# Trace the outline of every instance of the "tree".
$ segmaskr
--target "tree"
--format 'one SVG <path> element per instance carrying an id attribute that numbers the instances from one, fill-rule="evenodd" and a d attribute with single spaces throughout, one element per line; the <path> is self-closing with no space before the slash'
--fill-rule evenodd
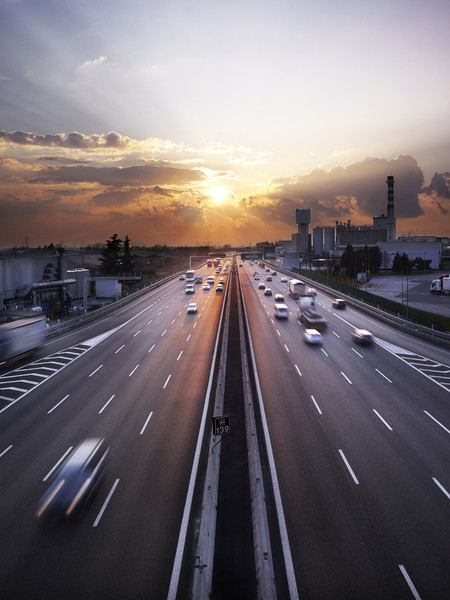
<path id="1" fill-rule="evenodd" d="M 408 256 L 405 252 L 400 255 L 398 251 L 394 257 L 392 265 L 392 271 L 399 274 L 406 274 L 412 270 L 413 265 L 413 261 L 409 260 Z"/>
<path id="2" fill-rule="evenodd" d="M 101 265 L 100 268 L 101 274 L 110 275 L 118 274 L 121 270 L 121 250 L 122 240 L 119 239 L 117 234 L 115 234 L 108 240 L 106 240 L 106 247 L 102 251 L 102 256 L 100 260 Z"/>
<path id="3" fill-rule="evenodd" d="M 356 256 L 351 244 L 349 244 L 346 249 L 343 253 L 341 257 L 341 268 L 345 270 L 346 274 L 351 277 L 355 277 Z"/>
<path id="4" fill-rule="evenodd" d="M 131 255 L 131 249 L 130 247 L 131 243 L 127 233 L 123 244 L 122 263 L 122 267 L 121 272 L 126 273 L 130 273 L 134 271 L 135 267 L 133 259 Z"/>

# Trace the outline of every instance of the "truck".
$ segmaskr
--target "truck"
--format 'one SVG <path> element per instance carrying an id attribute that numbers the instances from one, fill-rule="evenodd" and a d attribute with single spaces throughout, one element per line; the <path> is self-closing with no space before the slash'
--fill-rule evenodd
<path id="1" fill-rule="evenodd" d="M 45 315 L 15 318 L 10 316 L 2 315 L 8 321 L 0 323 L 0 368 L 4 368 L 19 358 L 36 350 L 44 340 L 46 328 L 46 320 Z"/>
<path id="2" fill-rule="evenodd" d="M 307 288 L 305 283 L 299 280 L 295 279 L 290 279 L 288 285 L 288 291 L 289 295 L 295 299 L 299 299 L 302 295 L 303 296 L 307 295 Z"/>
<path id="3" fill-rule="evenodd" d="M 450 274 L 440 275 L 439 279 L 436 279 L 431 282 L 430 291 L 433 294 L 450 294 Z"/>
<path id="4" fill-rule="evenodd" d="M 323 316 L 319 314 L 315 306 L 315 298 L 312 296 L 305 296 L 299 298 L 298 321 L 304 323 L 308 328 L 315 329 L 318 331 L 322 331 L 326 329 L 328 322 Z"/>

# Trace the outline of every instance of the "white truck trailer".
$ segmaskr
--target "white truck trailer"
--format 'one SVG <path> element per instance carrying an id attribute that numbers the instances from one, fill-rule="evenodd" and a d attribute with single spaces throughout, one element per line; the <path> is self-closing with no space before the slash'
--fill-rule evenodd
<path id="1" fill-rule="evenodd" d="M 289 295 L 295 299 L 297 299 L 302 296 L 306 295 L 306 284 L 300 280 L 294 279 L 290 279 L 288 285 L 288 291 Z"/>
<path id="2" fill-rule="evenodd" d="M 450 294 L 450 274 L 443 275 L 438 279 L 436 279 L 431 282 L 430 291 L 433 294 Z"/>
<path id="3" fill-rule="evenodd" d="M 46 317 L 44 315 L 37 317 L 25 317 L 11 320 L 0 324 L 0 368 L 3 368 L 19 357 L 32 352 L 40 346 L 44 339 L 46 328 Z"/>

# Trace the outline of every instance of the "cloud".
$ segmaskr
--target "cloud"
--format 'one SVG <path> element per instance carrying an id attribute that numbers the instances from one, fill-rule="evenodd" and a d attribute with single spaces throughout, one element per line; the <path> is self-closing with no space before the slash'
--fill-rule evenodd
<path id="1" fill-rule="evenodd" d="M 81 66 L 81 68 L 88 68 L 90 67 L 99 65 L 103 63 L 107 60 L 107 56 L 101 56 L 93 60 L 87 61 L 85 61 Z"/>
<path id="2" fill-rule="evenodd" d="M 131 139 L 114 132 L 110 132 L 106 134 L 94 134 L 89 136 L 77 132 L 73 132 L 68 134 L 58 134 L 36 135 L 29 132 L 16 131 L 14 132 L 7 132 L 0 129 L 0 142 L 8 143 L 26 146 L 54 147 L 89 150 L 106 149 L 104 148 L 125 150 L 131 144 Z"/>
<path id="3" fill-rule="evenodd" d="M 367 158 L 363 161 L 344 167 L 339 167 L 329 170 L 314 170 L 309 174 L 285 180 L 281 179 L 274 182 L 274 189 L 269 196 L 279 204 L 282 198 L 289 199 L 294 202 L 297 208 L 311 208 L 312 218 L 315 222 L 322 220 L 355 218 L 360 221 L 386 212 L 387 200 L 386 177 L 394 174 L 395 182 L 394 190 L 395 206 L 395 214 L 397 218 L 413 218 L 423 214 L 419 199 L 424 179 L 423 173 L 414 158 L 410 156 L 400 156 L 392 160 L 373 158 Z"/>
<path id="4" fill-rule="evenodd" d="M 195 181 L 200 181 L 204 178 L 201 173 L 194 170 L 162 166 L 146 165 L 121 168 L 117 167 L 95 167 L 81 165 L 77 166 L 64 166 L 57 168 L 50 167 L 42 170 L 36 178 L 29 181 L 34 184 L 65 183 L 96 183 L 107 186 L 154 185 L 169 184 L 180 185 Z"/>

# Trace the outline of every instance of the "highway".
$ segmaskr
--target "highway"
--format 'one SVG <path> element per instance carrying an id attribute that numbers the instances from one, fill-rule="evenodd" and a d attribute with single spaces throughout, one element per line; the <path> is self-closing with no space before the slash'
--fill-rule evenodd
<path id="1" fill-rule="evenodd" d="M 0 527 L 2 546 L 0 573 L 2 597 L 18 599 L 167 598 L 207 390 L 223 295 L 197 287 L 194 296 L 184 294 L 185 283 L 176 279 L 107 317 L 47 342 L 34 362 L 0 379 L 0 483 L 2 491 Z M 449 351 L 395 330 L 350 307 L 339 312 L 331 308 L 331 297 L 319 292 L 316 303 L 329 322 L 322 347 L 307 346 L 302 339 L 303 326 L 297 322 L 295 301 L 287 296 L 287 285 L 278 273 L 270 284 L 274 293 L 283 293 L 291 315 L 284 321 L 273 317 L 273 297 L 264 296 L 251 275 L 257 269 L 265 280 L 264 270 L 245 261 L 239 271 L 255 353 L 257 370 L 267 419 L 299 597 L 315 599 L 448 598 L 450 585 L 447 556 L 450 552 Z M 111 445 L 108 470 L 101 487 L 80 518 L 55 526 L 35 518 L 36 508 L 59 462 L 82 438 L 104 436 Z M 365 327 L 374 334 L 376 343 L 366 347 L 356 346 L 350 337 L 353 327 Z M 187 314 L 186 305 L 193 300 L 198 303 L 198 314 Z M 203 279 L 211 269 L 202 268 Z"/>
<path id="2" fill-rule="evenodd" d="M 316 301 L 319 310 L 329 321 L 322 346 L 307 346 L 302 339 L 303 326 L 297 322 L 297 303 L 287 295 L 287 285 L 278 273 L 269 284 L 264 269 L 244 263 L 240 271 L 262 394 L 285 514 L 290 546 L 300 598 L 448 598 L 450 586 L 450 576 L 447 566 L 450 547 L 450 483 L 449 458 L 450 412 L 449 407 L 450 373 L 448 352 L 386 326 L 351 308 L 335 311 L 331 306 L 332 297 L 319 292 Z M 257 288 L 262 280 L 275 293 L 282 293 L 290 310 L 288 320 L 276 320 L 273 314 L 273 298 Z M 363 327 L 373 332 L 377 342 L 371 346 L 356 346 L 351 337 L 352 327 Z M 253 281 L 254 270 L 260 272 L 260 281 Z"/>
<path id="3" fill-rule="evenodd" d="M 2 490 L 0 579 L 3 598 L 165 598 L 169 585 L 207 386 L 223 295 L 197 289 L 194 296 L 185 294 L 185 283 L 177 280 L 164 286 L 94 327 L 64 337 L 64 341 L 51 342 L 45 350 L 60 351 L 43 362 L 38 360 L 29 369 L 14 373 L 7 385 L 2 381 L 2 397 L 20 394 L 14 403 L 3 401 L 0 416 L 0 485 Z M 108 472 L 102 486 L 82 517 L 58 527 L 35 518 L 38 501 L 49 485 L 52 471 L 65 454 L 83 438 L 106 437 L 111 446 Z M 194 299 L 198 304 L 198 314 L 186 314 L 186 304 Z M 25 394 L 13 390 L 28 389 Z"/>

